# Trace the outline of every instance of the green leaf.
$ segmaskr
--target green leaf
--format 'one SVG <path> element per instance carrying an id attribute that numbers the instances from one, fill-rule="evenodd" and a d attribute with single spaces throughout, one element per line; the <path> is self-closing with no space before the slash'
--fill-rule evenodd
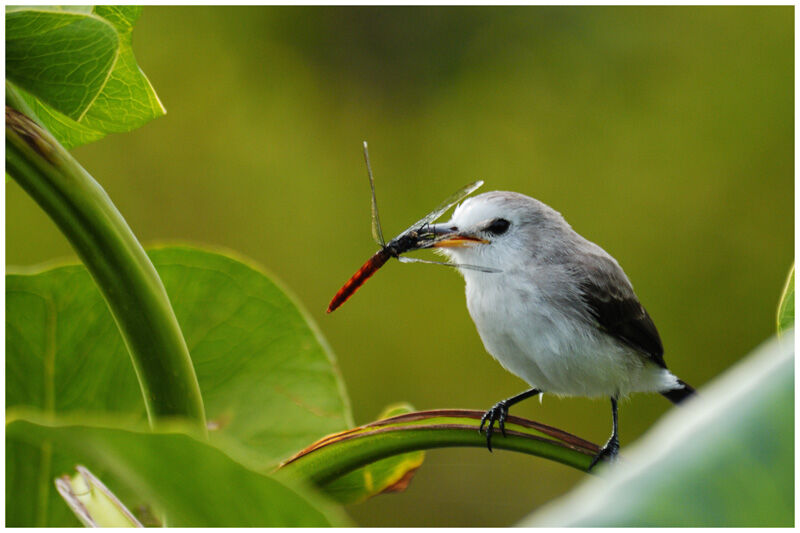
<path id="1" fill-rule="evenodd" d="M 22 96 L 36 114 L 36 118 L 68 148 L 103 137 L 108 133 L 130 131 L 166 113 L 150 83 L 135 61 L 131 43 L 132 28 L 142 9 L 135 6 L 95 6 L 90 12 L 83 8 L 31 7 L 6 9 L 6 77 L 22 92 Z"/>
<path id="2" fill-rule="evenodd" d="M 94 129 L 83 123 L 79 123 L 60 113 L 51 107 L 43 103 L 32 95 L 12 85 L 12 89 L 16 90 L 27 105 L 32 113 L 31 117 L 47 128 L 54 137 L 67 149 L 97 141 L 105 137 L 106 132 Z"/>
<path id="3" fill-rule="evenodd" d="M 322 490 L 336 501 L 349 504 L 362 502 L 371 497 L 384 492 L 397 492 L 405 490 L 417 469 L 421 466 L 425 456 L 425 451 L 416 451 L 383 459 L 345 475 L 323 486 Z M 383 419 L 415 411 L 409 404 L 396 404 L 386 408 L 378 418 Z"/>
<path id="4" fill-rule="evenodd" d="M 190 350 L 209 419 L 211 442 L 224 448 L 230 455 L 254 469 L 265 473 L 283 458 L 323 436 L 353 426 L 347 399 L 333 356 L 313 324 L 287 293 L 256 268 L 221 254 L 183 247 L 156 249 L 149 254 L 165 286 Z M 6 276 L 6 405 L 35 407 L 49 413 L 113 413 L 118 423 L 133 425 L 145 420 L 144 404 L 132 366 L 109 310 L 84 267 L 76 265 Z M 14 524 L 30 525 L 34 523 L 57 525 L 76 524 L 71 516 L 61 513 L 51 479 L 60 473 L 55 468 L 71 469 L 75 463 L 66 463 L 49 447 L 25 447 L 15 443 L 7 449 L 7 473 L 12 462 L 12 481 L 18 477 L 37 480 L 28 491 L 7 492 L 7 511 L 19 517 Z"/>
<path id="5" fill-rule="evenodd" d="M 523 521 L 521 526 L 640 527 L 791 527 L 794 523 L 794 334 L 788 330 L 782 339 L 770 341 L 741 363 L 698 392 L 698 396 L 672 411 L 635 445 L 623 449 L 621 463 L 602 472 L 600 479 L 589 479 L 565 497 Z"/>
<path id="6" fill-rule="evenodd" d="M 795 271 L 793 265 L 784 287 L 778 308 L 777 317 L 777 328 L 779 337 L 786 330 L 794 327 L 795 306 L 794 305 L 795 294 L 794 285 L 794 277 Z"/>
<path id="7" fill-rule="evenodd" d="M 206 442 L 178 432 L 151 432 L 97 427 L 92 424 L 65 420 L 46 422 L 36 416 L 12 415 L 6 429 L 6 440 L 22 441 L 34 446 L 51 443 L 54 448 L 96 471 L 105 471 L 104 478 L 113 492 L 135 494 L 168 517 L 168 525 L 180 527 L 254 527 L 300 526 L 311 527 L 343 525 L 344 519 L 334 508 L 286 483 L 249 470 Z M 14 490 L 14 486 L 6 484 L 6 491 Z"/>
<path id="8" fill-rule="evenodd" d="M 278 462 L 318 438 L 353 426 L 345 388 L 332 352 L 309 317 L 287 290 L 246 260 L 186 247 L 171 247 L 150 251 L 150 255 L 166 287 L 190 349 L 206 406 L 212 441 L 236 445 L 229 450 L 248 465 L 260 470 L 271 468 Z"/>

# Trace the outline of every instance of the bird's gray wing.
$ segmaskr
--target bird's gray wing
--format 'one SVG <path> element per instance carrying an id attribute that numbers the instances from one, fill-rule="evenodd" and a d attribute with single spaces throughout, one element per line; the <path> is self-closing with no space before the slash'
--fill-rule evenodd
<path id="1" fill-rule="evenodd" d="M 592 254 L 582 261 L 577 273 L 582 297 L 601 329 L 611 336 L 644 355 L 662 368 L 666 368 L 663 356 L 663 346 L 657 330 L 650 316 L 638 300 L 629 281 L 616 261 L 606 255 Z"/>

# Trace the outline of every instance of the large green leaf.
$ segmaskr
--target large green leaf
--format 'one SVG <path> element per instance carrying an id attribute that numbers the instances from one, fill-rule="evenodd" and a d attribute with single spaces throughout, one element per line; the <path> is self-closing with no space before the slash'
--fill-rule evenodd
<path id="1" fill-rule="evenodd" d="M 13 416 L 6 429 L 7 441 L 21 441 L 34 446 L 41 446 L 50 443 L 56 449 L 95 471 L 105 471 L 104 481 L 112 491 L 136 499 L 125 503 L 130 507 L 147 501 L 157 514 L 165 513 L 170 526 L 208 527 L 223 526 L 299 526 L 316 527 L 341 524 L 345 521 L 334 508 L 320 500 L 282 482 L 249 470 L 209 444 L 178 432 L 131 431 L 63 421 L 46 423 L 39 417 Z M 7 484 L 7 491 L 15 488 Z"/>
<path id="2" fill-rule="evenodd" d="M 130 131 L 159 116 L 163 115 L 165 111 L 150 83 L 136 63 L 131 44 L 132 27 L 142 11 L 138 6 L 51 7 L 30 6 L 6 9 L 6 77 L 20 92 L 40 122 L 45 126 L 68 148 L 101 138 L 108 133 Z"/>
<path id="3" fill-rule="evenodd" d="M 213 440 L 235 443 L 238 457 L 258 469 L 266 469 L 319 437 L 351 427 L 353 423 L 343 382 L 331 351 L 310 318 L 284 288 L 253 266 L 225 255 L 183 247 L 172 247 L 151 251 L 150 255 L 166 287 L 187 341 L 201 387 Z"/>
<path id="4" fill-rule="evenodd" d="M 590 479 L 559 501 L 526 519 L 521 526 L 566 526 L 723 527 L 727 526 L 752 527 L 776 526 L 791 527 L 794 523 L 794 335 L 790 329 L 780 341 L 772 340 L 742 363 L 702 390 L 682 408 L 676 408 L 634 446 L 622 450 L 622 462 L 602 472 L 600 479 Z"/>
<path id="5" fill-rule="evenodd" d="M 795 270 L 793 265 L 787 280 L 779 303 L 777 315 L 777 324 L 778 334 L 781 335 L 783 331 L 794 327 L 795 309 L 794 301 L 795 299 Z"/>
<path id="6" fill-rule="evenodd" d="M 245 464 L 261 472 L 270 470 L 277 462 L 323 436 L 353 426 L 347 398 L 331 352 L 307 316 L 281 288 L 254 267 L 220 254 L 180 246 L 150 251 L 150 256 L 163 280 L 190 349 L 207 410 L 211 441 Z M 118 423 L 135 424 L 145 418 L 143 402 L 130 360 L 109 311 L 85 268 L 77 265 L 59 267 L 37 273 L 6 275 L 6 406 L 34 407 L 50 413 L 113 413 Z M 49 482 L 41 482 L 72 470 L 73 465 L 48 446 L 36 447 L 14 443 L 7 450 L 7 470 L 11 463 L 16 474 L 10 478 L 15 490 L 7 492 L 7 512 L 19 518 L 14 524 L 55 524 L 74 523 Z"/>

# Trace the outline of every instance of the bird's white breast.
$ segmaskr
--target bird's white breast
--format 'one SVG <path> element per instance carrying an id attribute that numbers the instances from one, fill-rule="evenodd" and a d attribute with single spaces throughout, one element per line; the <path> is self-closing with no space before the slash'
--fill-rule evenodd
<path id="1" fill-rule="evenodd" d="M 558 310 L 558 306 L 545 305 L 554 287 L 545 283 L 541 287 L 529 277 L 508 271 L 500 274 L 465 273 L 467 306 L 487 351 L 505 368 L 542 391 L 566 396 L 616 396 L 636 392 L 664 390 L 666 384 L 671 382 L 671 374 L 647 361 L 643 357 L 599 331 Z"/>

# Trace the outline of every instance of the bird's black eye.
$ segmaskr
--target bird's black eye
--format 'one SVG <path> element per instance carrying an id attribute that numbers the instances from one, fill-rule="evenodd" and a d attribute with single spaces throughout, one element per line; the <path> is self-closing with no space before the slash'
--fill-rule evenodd
<path id="1" fill-rule="evenodd" d="M 494 220 L 486 227 L 486 231 L 487 231 L 495 235 L 502 235 L 509 229 L 510 223 L 507 219 L 499 218 Z"/>

